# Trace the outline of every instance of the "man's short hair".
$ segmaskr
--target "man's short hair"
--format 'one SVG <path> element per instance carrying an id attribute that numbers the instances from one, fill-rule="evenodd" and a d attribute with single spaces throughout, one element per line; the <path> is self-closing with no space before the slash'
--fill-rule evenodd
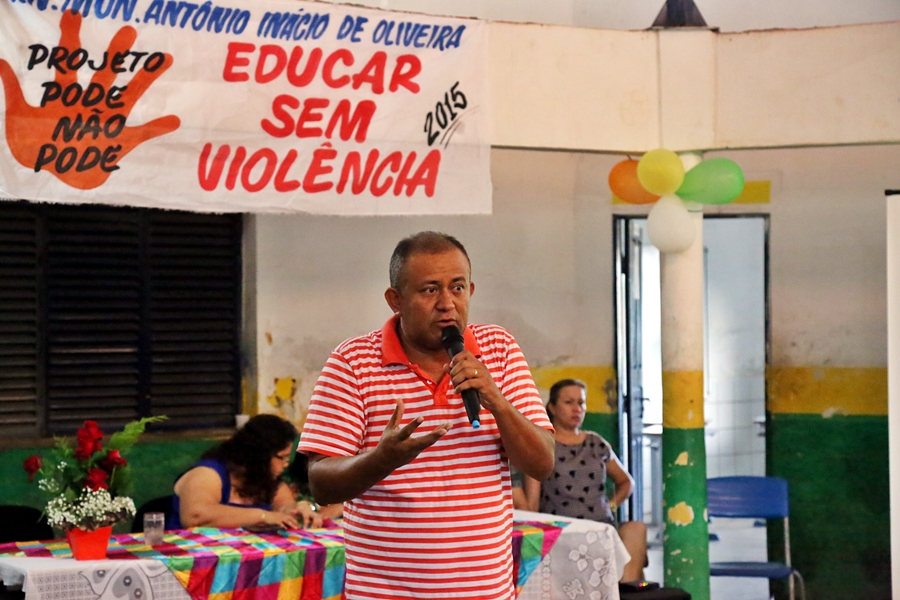
<path id="1" fill-rule="evenodd" d="M 409 257 L 415 254 L 441 254 L 457 248 L 465 256 L 471 271 L 471 262 L 464 246 L 454 237 L 445 233 L 430 231 L 423 231 L 407 237 L 400 241 L 395 248 L 390 259 L 389 272 L 390 286 L 397 289 L 401 286 L 400 275 Z"/>

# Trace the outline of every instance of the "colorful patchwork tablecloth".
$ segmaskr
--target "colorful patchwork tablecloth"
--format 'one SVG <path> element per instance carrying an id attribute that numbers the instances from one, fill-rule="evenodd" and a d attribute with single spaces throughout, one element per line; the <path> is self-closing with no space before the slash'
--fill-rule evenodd
<path id="1" fill-rule="evenodd" d="M 164 543 L 153 547 L 145 545 L 142 534 L 125 534 L 112 536 L 107 555 L 108 559 L 157 559 L 166 565 L 195 600 L 288 600 L 339 600 L 342 592 L 345 566 L 343 530 L 336 525 L 330 528 L 259 533 L 254 533 L 239 529 L 198 528 L 169 532 L 164 535 Z M 513 551 L 517 588 L 521 587 L 559 537 L 565 523 L 515 522 L 513 533 Z M 54 540 L 0 544 L 0 554 L 40 557 L 72 557 L 66 540 Z"/>

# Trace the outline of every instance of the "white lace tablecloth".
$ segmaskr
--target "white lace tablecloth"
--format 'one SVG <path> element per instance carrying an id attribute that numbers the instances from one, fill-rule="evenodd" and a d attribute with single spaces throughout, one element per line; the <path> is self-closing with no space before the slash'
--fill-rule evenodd
<path id="1" fill-rule="evenodd" d="M 519 600 L 619 600 L 618 582 L 630 557 L 613 526 L 588 520 L 572 519 L 552 515 L 516 510 L 514 514 L 517 520 L 550 522 L 563 521 L 569 523 L 562 531 L 557 541 L 525 583 L 519 595 Z"/>
<path id="2" fill-rule="evenodd" d="M 160 561 L 151 559 L 79 561 L 69 558 L 0 556 L 0 578 L 7 587 L 22 587 L 28 600 L 191 600 L 186 590 L 171 571 Z"/>

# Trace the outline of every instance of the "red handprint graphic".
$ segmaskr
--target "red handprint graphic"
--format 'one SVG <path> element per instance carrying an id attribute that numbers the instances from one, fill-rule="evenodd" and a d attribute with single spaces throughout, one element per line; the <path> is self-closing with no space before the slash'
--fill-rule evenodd
<path id="1" fill-rule="evenodd" d="M 32 106 L 25 100 L 17 77 L 8 63 L 0 58 L 0 78 L 4 87 L 6 103 L 6 138 L 12 154 L 20 164 L 37 172 L 43 170 L 51 172 L 64 183 L 75 188 L 86 190 L 101 186 L 118 167 L 119 160 L 144 141 L 169 133 L 180 126 L 179 118 L 171 114 L 136 127 L 125 126 L 126 120 L 134 106 L 149 86 L 173 64 L 170 54 L 129 52 L 138 34 L 131 26 L 122 27 L 113 37 L 101 62 L 89 60 L 80 43 L 81 14 L 69 11 L 63 14 L 60 21 L 61 34 L 59 46 L 49 50 L 39 45 L 32 46 L 29 69 L 44 61 L 56 71 L 55 80 L 43 84 L 43 96 L 39 106 Z M 77 70 L 86 65 L 95 71 L 89 85 L 81 86 L 77 79 Z M 129 71 L 135 72 L 127 85 L 114 86 L 117 75 Z M 136 69 L 138 59 L 146 56 L 144 68 Z"/>

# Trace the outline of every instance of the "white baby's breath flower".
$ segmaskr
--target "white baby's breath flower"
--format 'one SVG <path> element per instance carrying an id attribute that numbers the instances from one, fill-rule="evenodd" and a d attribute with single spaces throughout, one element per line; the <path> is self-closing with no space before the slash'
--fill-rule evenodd
<path id="1" fill-rule="evenodd" d="M 135 511 L 133 500 L 128 497 L 122 497 L 112 498 L 107 490 L 100 489 L 94 490 L 85 488 L 75 500 L 71 501 L 62 496 L 58 496 L 49 502 L 46 509 L 49 525 L 61 529 L 69 529 L 75 527 L 88 530 L 95 529 L 133 518 Z"/>

